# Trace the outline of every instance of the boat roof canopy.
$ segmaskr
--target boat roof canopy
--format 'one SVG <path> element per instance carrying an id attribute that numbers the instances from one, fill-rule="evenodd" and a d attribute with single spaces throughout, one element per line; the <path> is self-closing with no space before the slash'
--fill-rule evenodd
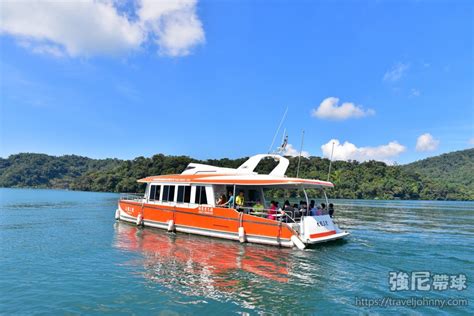
<path id="1" fill-rule="evenodd" d="M 289 160 L 281 155 L 271 154 L 259 154 L 251 157 L 239 167 L 235 169 L 218 167 L 209 165 L 194 163 L 190 163 L 184 171 L 180 174 L 154 176 L 146 177 L 137 181 L 141 183 L 149 183 L 153 182 L 160 183 L 176 183 L 199 184 L 232 185 L 245 186 L 265 186 L 269 187 L 290 188 L 306 187 L 304 188 L 331 187 L 335 186 L 331 182 L 316 180 L 286 177 L 285 174 L 289 164 Z M 264 159 L 272 159 L 279 164 L 268 174 L 258 174 L 255 170 L 258 164 Z"/>
<path id="2" fill-rule="evenodd" d="M 307 188 L 334 187 L 333 183 L 325 181 L 319 180 L 296 178 L 269 175 L 251 174 L 243 175 L 245 174 L 217 174 L 213 173 L 207 174 L 201 173 L 203 174 L 176 174 L 170 175 L 150 176 L 137 181 L 141 183 L 176 183 L 199 184 L 231 185 L 246 186 L 271 186 L 283 188 L 294 188 L 303 187 Z"/>

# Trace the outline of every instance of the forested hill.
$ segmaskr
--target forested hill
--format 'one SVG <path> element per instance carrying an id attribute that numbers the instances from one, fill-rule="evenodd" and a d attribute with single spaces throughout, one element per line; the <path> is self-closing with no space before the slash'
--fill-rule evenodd
<path id="1" fill-rule="evenodd" d="M 58 188 L 75 190 L 121 192 L 139 192 L 144 190 L 143 184 L 138 184 L 135 180 L 150 175 L 181 173 L 190 161 L 218 166 L 236 168 L 248 158 L 199 161 L 186 156 L 167 156 L 159 154 L 149 158 L 139 157 L 132 160 L 104 159 L 100 160 L 71 155 L 57 157 L 43 154 L 22 153 L 10 156 L 6 159 L 0 158 L 0 187 Z M 403 199 L 474 200 L 473 180 L 474 176 L 474 149 L 469 149 L 423 160 L 403 166 L 389 166 L 381 162 L 372 161 L 361 163 L 354 161 L 334 161 L 330 180 L 336 185 L 331 191 L 330 196 L 335 198 L 384 199 Z M 326 179 L 329 160 L 316 157 L 301 160 L 300 177 L 307 178 Z M 259 164 L 257 172 L 268 173 L 276 163 L 270 159 Z M 290 165 L 287 172 L 288 176 L 296 176 L 297 158 L 290 158 Z"/>
<path id="2" fill-rule="evenodd" d="M 442 183 L 449 187 L 458 187 L 466 190 L 466 195 L 474 195 L 474 148 L 465 150 L 448 153 L 418 161 L 402 166 L 402 168 L 409 172 L 417 172 L 425 178 L 431 179 L 437 182 Z"/>

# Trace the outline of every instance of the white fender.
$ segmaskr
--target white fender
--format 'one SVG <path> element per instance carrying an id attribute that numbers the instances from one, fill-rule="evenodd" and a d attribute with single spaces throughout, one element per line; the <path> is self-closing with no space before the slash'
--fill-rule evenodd
<path id="1" fill-rule="evenodd" d="M 246 237 L 244 227 L 240 226 L 242 227 L 239 227 L 238 232 L 239 240 L 242 244 L 243 243 L 246 241 Z"/>
<path id="2" fill-rule="evenodd" d="M 139 226 L 143 224 L 143 218 L 141 214 L 140 213 L 137 217 L 136 221 L 136 225 Z"/>
<path id="3" fill-rule="evenodd" d="M 169 220 L 168 223 L 168 232 L 173 232 L 175 229 L 174 220 Z"/>
<path id="4" fill-rule="evenodd" d="M 306 245 L 304 244 L 298 236 L 294 235 L 292 235 L 291 240 L 296 247 L 301 250 L 305 249 Z"/>
<path id="5" fill-rule="evenodd" d="M 115 219 L 118 220 L 120 219 L 120 211 L 117 207 L 115 214 Z"/>

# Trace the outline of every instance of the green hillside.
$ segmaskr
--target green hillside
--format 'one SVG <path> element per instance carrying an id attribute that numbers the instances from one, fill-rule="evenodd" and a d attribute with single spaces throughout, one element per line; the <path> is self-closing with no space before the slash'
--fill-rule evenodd
<path id="1" fill-rule="evenodd" d="M 9 156 L 7 159 L 0 158 L 0 187 L 24 187 L 47 188 L 70 188 L 73 183 L 80 177 L 86 173 L 93 170 L 100 172 L 113 168 L 119 165 L 123 161 L 116 159 L 93 159 L 85 157 L 73 155 L 68 155 L 57 157 L 44 154 L 30 153 L 21 153 Z"/>
<path id="2" fill-rule="evenodd" d="M 448 153 L 414 162 L 401 167 L 407 172 L 420 174 L 424 179 L 442 183 L 448 187 L 456 187 L 466 195 L 471 196 L 471 200 L 474 195 L 474 148 L 465 150 Z"/>
<path id="3" fill-rule="evenodd" d="M 248 158 L 230 159 L 218 159 L 202 161 L 185 156 L 167 156 L 159 154 L 149 158 L 139 157 L 132 160 L 104 159 L 100 160 L 71 155 L 56 157 L 43 154 L 21 153 L 0 160 L 0 187 L 20 187 L 57 188 L 90 191 L 125 192 L 139 192 L 144 190 L 143 184 L 136 183 L 137 179 L 152 175 L 181 173 L 189 162 L 194 162 L 236 168 Z M 334 161 L 330 180 L 336 185 L 329 194 L 332 198 L 386 199 L 474 200 L 473 178 L 474 160 L 474 149 L 469 149 L 423 160 L 403 166 L 389 166 L 382 162 L 371 161 L 360 163 L 356 161 Z M 300 178 L 326 179 L 330 160 L 316 157 L 301 160 Z M 257 172 L 268 173 L 276 163 L 270 159 L 259 164 Z M 297 158 L 290 158 L 290 165 L 287 172 L 287 176 L 296 176 Z"/>

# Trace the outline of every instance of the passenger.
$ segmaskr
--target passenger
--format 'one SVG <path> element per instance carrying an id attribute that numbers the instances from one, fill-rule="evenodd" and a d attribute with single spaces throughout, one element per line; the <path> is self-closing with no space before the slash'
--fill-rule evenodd
<path id="1" fill-rule="evenodd" d="M 285 216 L 285 222 L 288 222 L 288 216 L 291 218 L 294 218 L 294 210 L 289 201 L 287 199 L 284 203 L 284 206 L 283 211 L 287 216 Z"/>
<path id="2" fill-rule="evenodd" d="M 302 216 L 306 216 L 307 214 L 307 206 L 306 202 L 302 201 L 300 203 L 300 211 L 302 215 Z"/>
<path id="3" fill-rule="evenodd" d="M 333 203 L 331 203 L 329 204 L 328 213 L 331 218 L 333 218 L 334 212 L 334 207 Z"/>
<path id="4" fill-rule="evenodd" d="M 225 194 L 222 194 L 218 200 L 217 203 L 217 205 L 225 205 L 227 201 L 227 198 Z"/>
<path id="5" fill-rule="evenodd" d="M 310 203 L 309 209 L 312 210 L 315 206 L 315 200 L 311 200 Z"/>
<path id="6" fill-rule="evenodd" d="M 243 211 L 243 208 L 245 203 L 244 192 L 242 191 L 240 191 L 238 196 L 237 196 L 235 200 L 235 204 L 237 205 L 238 211 Z"/>
<path id="7" fill-rule="evenodd" d="M 321 203 L 321 205 L 318 209 L 316 213 L 317 216 L 324 215 L 325 211 L 326 211 L 326 207 L 325 203 Z"/>
<path id="8" fill-rule="evenodd" d="M 281 213 L 282 212 L 282 208 L 279 206 L 279 202 L 277 200 L 275 203 L 277 211 L 277 213 Z"/>
<path id="9" fill-rule="evenodd" d="M 294 212 L 294 217 L 297 218 L 301 216 L 301 212 L 300 212 L 298 204 L 294 204 L 293 206 Z"/>
<path id="10" fill-rule="evenodd" d="M 263 212 L 264 208 L 263 203 L 262 205 L 260 200 L 257 200 L 255 205 L 253 207 L 253 211 L 259 215 L 259 214 Z"/>
<path id="11" fill-rule="evenodd" d="M 276 208 L 276 214 L 282 215 L 286 214 L 285 213 L 281 207 L 279 206 L 279 202 L 275 202 Z M 276 216 L 275 215 L 276 219 L 282 220 L 284 216 Z"/>
<path id="12" fill-rule="evenodd" d="M 318 215 L 318 214 L 320 210 L 321 209 L 313 204 L 313 206 L 314 207 L 310 208 L 310 216 L 314 216 Z M 310 205 L 311 207 L 311 204 Z"/>
<path id="13" fill-rule="evenodd" d="M 275 220 L 276 218 L 275 214 L 277 213 L 277 202 L 273 201 L 271 201 L 270 209 L 269 209 L 267 218 L 270 219 Z"/>
<path id="14" fill-rule="evenodd" d="M 228 197 L 229 195 L 229 197 L 227 201 L 224 205 L 228 206 L 229 207 L 233 207 L 234 201 L 234 196 L 232 191 L 229 191 Z"/>
<path id="15" fill-rule="evenodd" d="M 325 203 L 321 203 L 321 215 L 323 215 L 327 214 L 327 208 Z"/>

